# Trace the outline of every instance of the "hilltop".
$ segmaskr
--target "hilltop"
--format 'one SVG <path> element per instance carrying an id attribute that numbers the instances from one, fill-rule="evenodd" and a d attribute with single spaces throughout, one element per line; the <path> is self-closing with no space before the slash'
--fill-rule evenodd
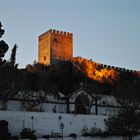
<path id="1" fill-rule="evenodd" d="M 133 84 L 136 83 L 134 82 L 139 83 L 139 79 L 136 75 L 135 71 L 118 68 L 113 67 L 97 63 L 91 60 L 85 59 L 87 58 L 78 57 L 74 57 L 68 61 L 59 61 L 59 63 L 54 65 L 50 65 L 48 66 L 36 63 L 27 65 L 25 70 L 23 71 L 26 73 L 25 76 L 28 72 L 28 80 L 25 84 L 30 83 L 29 85 L 31 85 L 28 87 L 33 87 L 30 89 L 38 89 L 36 90 L 43 89 L 49 90 L 52 92 L 59 91 L 65 94 L 68 94 L 74 91 L 80 87 L 80 83 L 82 82 L 85 89 L 90 91 L 91 93 L 104 94 L 112 94 L 113 91 L 115 86 L 121 83 L 129 83 Z"/>

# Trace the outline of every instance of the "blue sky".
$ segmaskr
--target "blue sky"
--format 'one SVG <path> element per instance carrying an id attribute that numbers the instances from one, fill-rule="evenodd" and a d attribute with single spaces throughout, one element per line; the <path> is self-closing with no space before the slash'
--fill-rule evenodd
<path id="1" fill-rule="evenodd" d="M 38 59 L 38 35 L 52 28 L 55 29 L 73 32 L 74 36 L 74 56 L 82 56 L 84 57 L 100 63 L 112 65 L 120 67 L 124 67 L 130 69 L 140 70 L 140 8 L 140 0 L 0 0 L 0 20 L 5 30 L 5 34 L 2 39 L 6 41 L 9 45 L 9 50 L 6 56 L 7 60 L 9 58 L 11 49 L 15 43 L 19 46 L 17 52 L 17 63 L 19 63 L 19 67 L 24 67 L 28 64 Z"/>

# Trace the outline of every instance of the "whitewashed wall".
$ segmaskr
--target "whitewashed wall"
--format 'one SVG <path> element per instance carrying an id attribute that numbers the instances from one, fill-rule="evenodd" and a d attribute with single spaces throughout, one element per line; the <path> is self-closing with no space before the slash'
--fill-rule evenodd
<path id="1" fill-rule="evenodd" d="M 36 133 L 38 137 L 49 134 L 51 134 L 51 132 L 56 132 L 60 133 L 61 132 L 60 127 L 60 123 L 63 122 L 65 126 L 64 129 L 64 136 L 68 136 L 71 133 L 75 133 L 80 136 L 82 128 L 86 125 L 89 129 L 96 126 L 96 127 L 102 129 L 100 130 L 105 130 L 105 127 L 104 120 L 107 119 L 107 116 L 103 116 L 87 115 L 75 115 L 71 114 L 53 113 L 49 113 L 41 112 L 43 113 L 20 111 L 0 111 L 0 120 L 2 120 L 3 119 L 8 121 L 9 123 L 9 130 L 12 135 L 19 135 L 19 134 L 23 128 L 30 128 L 36 130 Z"/>

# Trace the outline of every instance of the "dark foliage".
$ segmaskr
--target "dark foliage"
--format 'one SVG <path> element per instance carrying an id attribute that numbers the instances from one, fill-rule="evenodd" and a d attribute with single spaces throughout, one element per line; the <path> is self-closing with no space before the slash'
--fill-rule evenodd
<path id="1" fill-rule="evenodd" d="M 17 81 L 17 70 L 15 69 L 13 69 L 9 66 L 11 65 L 7 65 L 1 69 L 0 70 L 0 80 L 3 82 L 0 82 L 0 99 L 6 102 L 13 96 L 16 94 L 17 94 L 17 89 L 18 91 L 17 84 L 18 84 Z"/>
<path id="2" fill-rule="evenodd" d="M 128 108 L 135 108 L 139 109 L 140 107 L 140 83 L 131 81 L 127 82 L 123 81 L 125 82 L 120 82 L 114 86 L 114 89 L 113 94 L 116 98 L 121 107 Z"/>
<path id="3" fill-rule="evenodd" d="M 124 109 L 126 110 L 121 110 L 116 116 L 112 116 L 106 121 L 106 125 L 108 129 L 109 132 L 114 135 L 121 136 L 125 139 L 129 138 L 128 139 L 130 140 L 136 135 L 139 133 L 140 127 L 140 114 L 137 110 L 131 109 Z"/>
<path id="4" fill-rule="evenodd" d="M 28 76 L 27 80 L 28 79 L 26 83 L 30 84 L 27 86 L 33 90 L 39 90 L 41 89 L 49 91 L 53 93 L 57 92 L 57 91 L 61 92 L 66 95 L 67 95 L 78 89 L 80 87 L 80 83 L 82 82 L 84 86 L 84 88 L 90 92 L 110 94 L 113 88 L 111 87 L 113 86 L 108 83 L 100 83 L 89 78 L 83 73 L 76 68 L 71 61 L 65 61 L 61 63 L 60 63 L 57 65 L 46 66 L 36 63 L 35 63 L 32 65 L 27 65 L 25 72 L 26 72 Z"/>
<path id="5" fill-rule="evenodd" d="M 24 139 L 37 140 L 37 138 L 35 134 L 35 130 L 31 130 L 30 128 L 25 128 L 21 131 L 20 135 L 22 136 L 20 137 Z"/>
<path id="6" fill-rule="evenodd" d="M 16 82 L 17 70 L 13 68 L 11 64 L 14 62 L 15 62 L 15 54 L 17 53 L 14 53 L 13 58 L 12 56 L 11 62 L 8 62 L 5 60 L 3 58 L 8 49 L 9 48 L 7 44 L 2 40 L 1 42 L 0 40 L 0 82 L 1 80 L 0 85 L 0 100 L 4 101 L 2 102 L 7 102 L 10 98 L 16 94 Z M 0 38 L 4 33 L 4 31 L 5 30 L 1 29 L 2 26 L 0 22 Z M 13 51 L 16 52 L 16 50 L 17 49 L 14 49 L 15 51 Z M 14 47 L 16 48 L 16 46 Z"/>
<path id="7" fill-rule="evenodd" d="M 0 139 L 3 140 L 8 140 L 11 136 L 8 130 L 8 122 L 4 120 L 0 120 Z"/>
<path id="8" fill-rule="evenodd" d="M 0 58 L 2 58 L 6 55 L 5 54 L 7 51 L 9 47 L 8 46 L 5 42 L 6 41 L 1 40 L 0 43 Z"/>
<path id="9" fill-rule="evenodd" d="M 2 59 L 5 55 L 5 54 L 7 51 L 9 47 L 8 46 L 5 42 L 6 41 L 1 40 L 0 43 L 0 69 L 4 64 L 5 66 L 6 61 Z M 5 30 L 1 29 L 2 25 L 0 21 L 0 39 L 4 33 L 4 31 Z"/>
<path id="10" fill-rule="evenodd" d="M 17 46 L 16 43 L 12 49 L 12 51 L 10 59 L 10 63 L 11 67 L 16 68 L 17 68 L 16 60 L 16 56 Z"/>
<path id="11" fill-rule="evenodd" d="M 5 30 L 1 29 L 2 25 L 0 21 L 0 39 L 4 33 L 4 31 Z"/>
<path id="12" fill-rule="evenodd" d="M 81 132 L 82 132 L 82 136 L 87 137 L 105 137 L 112 136 L 112 134 L 107 131 L 103 132 L 102 133 L 101 129 L 94 127 L 90 128 L 92 129 L 84 128 L 83 128 Z"/>
<path id="13" fill-rule="evenodd" d="M 19 140 L 20 139 L 19 136 L 11 136 L 11 139 L 9 140 Z"/>
<path id="14" fill-rule="evenodd" d="M 47 139 L 51 138 L 51 135 L 43 135 L 42 138 L 46 138 Z"/>
<path id="15" fill-rule="evenodd" d="M 35 62 L 33 65 L 29 64 L 24 71 L 25 77 L 25 83 L 27 90 L 34 90 L 36 91 L 42 89 L 40 90 L 48 91 L 54 93 L 58 92 L 58 91 L 63 93 L 63 94 L 67 95 L 78 89 L 80 86 L 81 81 L 85 87 L 83 88 L 92 93 L 103 94 L 109 95 L 113 93 L 114 94 L 116 93 L 114 89 L 116 89 L 117 85 L 120 85 L 126 81 L 133 84 L 136 78 L 132 73 L 126 72 L 120 72 L 120 80 L 117 82 L 113 84 L 107 83 L 109 82 L 100 83 L 89 78 L 82 72 L 77 69 L 77 67 L 75 67 L 71 61 L 65 61 L 58 64 L 59 65 L 54 65 L 48 66 L 42 65 Z M 127 76 L 124 75 L 130 75 L 128 76 L 132 78 L 129 78 L 127 80 Z M 140 91 L 139 88 L 138 91 Z"/>
<path id="16" fill-rule="evenodd" d="M 69 138 L 70 137 L 76 138 L 77 136 L 77 134 L 76 133 L 73 133 L 69 134 Z"/>
<path id="17" fill-rule="evenodd" d="M 117 84 L 114 89 L 114 96 L 116 97 L 117 101 L 119 104 L 123 109 L 119 110 L 117 115 L 111 116 L 106 123 L 108 130 L 111 134 L 115 135 L 122 136 L 124 140 L 132 140 L 133 137 L 139 133 L 140 127 L 140 96 L 139 91 L 140 93 L 140 87 L 139 83 L 135 80 L 135 81 L 128 79 L 129 80 L 122 81 Z"/>

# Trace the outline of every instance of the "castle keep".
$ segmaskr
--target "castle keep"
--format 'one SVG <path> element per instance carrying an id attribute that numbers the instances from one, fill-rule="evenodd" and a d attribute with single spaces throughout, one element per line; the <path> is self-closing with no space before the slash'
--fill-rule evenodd
<path id="1" fill-rule="evenodd" d="M 68 60 L 73 57 L 73 34 L 68 32 L 59 31 L 57 30 L 52 30 L 52 29 L 44 33 L 39 36 L 38 51 L 38 62 L 42 64 L 48 65 L 57 63 L 60 60 Z"/>

